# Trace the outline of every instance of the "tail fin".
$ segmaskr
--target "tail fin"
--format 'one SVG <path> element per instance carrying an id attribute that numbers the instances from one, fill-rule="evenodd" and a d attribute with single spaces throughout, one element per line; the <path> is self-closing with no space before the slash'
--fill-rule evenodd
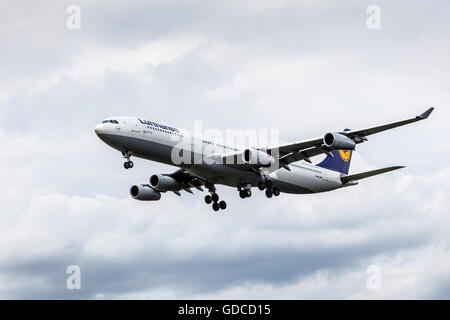
<path id="1" fill-rule="evenodd" d="M 325 159 L 317 165 L 317 166 L 335 171 L 346 174 L 348 174 L 352 155 L 352 150 L 332 150 L 331 153 L 333 157 L 327 155 Z M 349 129 L 345 129 L 344 131 L 349 131 Z"/>
<path id="2" fill-rule="evenodd" d="M 325 159 L 317 165 L 317 166 L 328 169 L 346 174 L 348 174 L 351 160 L 352 152 L 352 150 L 332 150 L 331 152 L 334 157 L 331 157 L 327 155 Z"/>

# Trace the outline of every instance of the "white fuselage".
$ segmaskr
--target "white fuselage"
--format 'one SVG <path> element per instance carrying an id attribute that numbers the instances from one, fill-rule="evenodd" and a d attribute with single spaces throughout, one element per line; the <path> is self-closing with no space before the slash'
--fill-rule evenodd
<path id="1" fill-rule="evenodd" d="M 163 125 L 133 117 L 110 117 L 95 127 L 95 132 L 105 143 L 125 154 L 129 151 L 134 156 L 150 160 L 177 166 L 186 170 L 215 184 L 220 184 L 235 187 L 239 184 L 248 184 L 256 187 L 261 175 L 255 171 L 244 169 L 242 167 L 219 163 L 212 163 L 203 161 L 206 154 L 221 154 L 234 153 L 245 150 L 245 146 L 193 134 L 186 130 Z M 333 190 L 344 186 L 341 181 L 341 173 L 313 165 L 304 161 L 300 161 L 289 165 L 290 171 L 285 168 L 281 168 L 269 173 L 269 177 L 281 192 L 294 193 L 313 193 Z M 174 160 L 174 155 L 182 155 L 184 159 L 188 158 L 195 161 L 180 162 Z M 194 160 L 200 157 L 201 161 Z"/>

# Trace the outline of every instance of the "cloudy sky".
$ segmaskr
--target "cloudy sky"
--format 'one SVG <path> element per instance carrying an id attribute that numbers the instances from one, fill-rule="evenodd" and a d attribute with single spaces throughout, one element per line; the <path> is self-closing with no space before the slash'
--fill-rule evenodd
<path id="1" fill-rule="evenodd" d="M 222 1 L 24 1 L 0 0 L 0 142 L 4 153 L 0 161 L 0 298 L 157 298 L 274 298 L 379 299 L 450 298 L 450 197 L 449 132 L 450 74 L 450 4 L 447 0 L 425 1 L 238 0 Z M 370 137 L 369 142 L 358 146 L 352 162 L 351 173 L 396 164 L 408 166 L 400 171 L 362 181 L 358 186 L 318 195 L 284 195 L 268 200 L 259 192 L 242 201 L 234 189 L 219 186 L 220 196 L 228 201 L 227 214 L 215 214 L 203 201 L 203 194 L 165 194 L 159 202 L 136 202 L 127 195 L 131 184 L 146 182 L 151 174 L 172 172 L 175 168 L 135 158 L 134 170 L 123 170 L 121 154 L 105 146 L 94 134 L 93 127 L 105 117 L 115 115 L 134 115 L 189 129 L 200 119 L 206 128 L 252 128 L 279 129 L 283 142 L 314 137 L 332 130 L 361 127 L 417 115 L 430 106 L 437 106 L 429 120 Z M 81 269 L 81 290 L 66 289 L 66 267 L 77 264 Z M 367 28 L 367 7 L 376 4 L 381 10 L 381 29 Z M 68 5 L 77 5 L 81 10 L 81 29 L 67 29 Z M 377 266 L 382 284 L 377 291 L 367 286 L 369 266 Z"/>

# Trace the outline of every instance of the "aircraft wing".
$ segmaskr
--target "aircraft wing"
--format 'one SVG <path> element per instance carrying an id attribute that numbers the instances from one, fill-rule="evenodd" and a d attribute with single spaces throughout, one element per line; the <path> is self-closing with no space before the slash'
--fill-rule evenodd
<path id="1" fill-rule="evenodd" d="M 434 107 L 431 107 L 422 114 L 415 117 L 395 122 L 387 123 L 382 125 L 355 130 L 348 131 L 339 133 L 346 135 L 350 137 L 359 137 L 357 136 L 363 137 L 394 128 L 415 122 L 427 119 L 434 109 Z"/>
<path id="2" fill-rule="evenodd" d="M 397 170 L 405 167 L 403 166 L 391 166 L 393 167 L 388 167 L 374 170 L 356 174 L 341 177 L 341 180 L 343 184 L 345 184 L 349 182 L 354 181 L 360 180 L 366 178 L 384 173 L 395 170 Z"/>
<path id="3" fill-rule="evenodd" d="M 163 175 L 172 177 L 173 178 L 179 182 L 180 182 L 181 186 L 181 190 L 183 190 L 189 193 L 193 193 L 191 189 L 193 187 L 201 191 L 203 191 L 202 187 L 205 183 L 206 182 L 202 179 L 182 169 L 180 169 L 170 174 L 163 174 Z M 172 191 L 175 193 L 180 196 L 180 192 L 176 190 L 177 191 Z"/>
<path id="4" fill-rule="evenodd" d="M 293 142 L 270 147 L 266 151 L 274 156 L 277 155 L 280 162 L 280 166 L 285 166 L 290 163 L 302 160 L 310 162 L 309 158 L 320 154 L 326 154 L 330 155 L 330 149 L 323 144 L 323 137 L 319 137 L 311 139 Z M 371 127 L 364 128 L 356 130 L 342 131 L 337 133 L 347 136 L 358 144 L 368 140 L 366 136 L 415 122 L 427 119 L 434 109 L 433 106 L 423 113 L 415 117 L 399 121 L 393 122 Z"/>

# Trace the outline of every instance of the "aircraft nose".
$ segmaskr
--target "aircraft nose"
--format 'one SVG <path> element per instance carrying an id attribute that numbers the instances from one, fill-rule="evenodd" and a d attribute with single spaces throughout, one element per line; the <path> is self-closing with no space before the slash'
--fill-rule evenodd
<path id="1" fill-rule="evenodd" d="M 103 124 L 97 124 L 94 129 L 95 133 L 98 135 L 102 134 L 103 132 L 104 134 L 104 128 Z"/>

